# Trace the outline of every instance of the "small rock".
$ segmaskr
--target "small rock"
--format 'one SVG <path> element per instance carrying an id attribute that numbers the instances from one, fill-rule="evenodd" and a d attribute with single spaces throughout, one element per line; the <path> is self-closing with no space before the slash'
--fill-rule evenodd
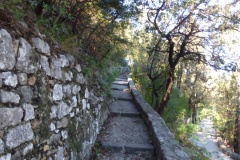
<path id="1" fill-rule="evenodd" d="M 71 89 L 71 85 L 69 84 L 65 85 L 63 87 L 63 94 L 64 98 L 66 98 L 71 97 L 72 93 Z"/>
<path id="2" fill-rule="evenodd" d="M 72 94 L 75 95 L 81 90 L 81 87 L 75 84 L 74 86 L 73 84 L 72 90 Z"/>
<path id="3" fill-rule="evenodd" d="M 73 75 L 71 71 L 67 71 L 69 72 L 65 72 L 63 73 L 64 81 L 72 81 L 73 77 Z"/>
<path id="4" fill-rule="evenodd" d="M 50 130 L 53 131 L 56 129 L 55 125 L 56 124 L 52 123 L 50 125 Z"/>
<path id="5" fill-rule="evenodd" d="M 86 110 L 87 106 L 87 103 L 85 99 L 82 99 L 82 104 L 83 110 Z"/>
<path id="6" fill-rule="evenodd" d="M 45 71 L 48 76 L 51 76 L 51 71 L 49 65 L 48 58 L 45 56 L 41 56 L 40 61 L 40 65 L 43 70 L 44 71 Z"/>
<path id="7" fill-rule="evenodd" d="M 28 78 L 26 73 L 18 73 L 17 75 L 18 81 L 20 84 L 21 85 L 26 85 L 27 83 Z"/>
<path id="8" fill-rule="evenodd" d="M 60 56 L 61 66 L 62 67 L 68 67 L 69 66 L 69 62 L 66 57 L 67 56 L 61 54 Z"/>
<path id="9" fill-rule="evenodd" d="M 79 72 L 81 72 L 81 65 L 77 64 L 75 67 L 75 69 Z"/>
<path id="10" fill-rule="evenodd" d="M 26 153 L 30 153 L 28 152 L 32 151 L 33 147 L 33 144 L 31 143 L 29 144 L 22 150 L 22 155 L 24 156 L 28 154 Z"/>
<path id="11" fill-rule="evenodd" d="M 53 94 L 53 100 L 56 101 L 62 100 L 63 97 L 62 86 L 63 85 L 57 84 L 54 85 Z"/>
<path id="12" fill-rule="evenodd" d="M 25 111 L 25 115 L 24 120 L 26 121 L 31 120 L 35 118 L 34 113 L 34 106 L 30 104 L 23 104 L 22 106 Z"/>
<path id="13" fill-rule="evenodd" d="M 89 92 L 87 87 L 85 90 L 85 98 L 88 99 L 89 97 Z"/>
<path id="14" fill-rule="evenodd" d="M 55 78 L 56 79 L 61 80 L 62 78 L 61 62 L 61 60 L 60 60 L 56 57 L 51 57 L 51 76 Z"/>
<path id="15" fill-rule="evenodd" d="M 62 138 L 63 140 L 68 138 L 68 132 L 66 131 L 61 131 Z"/>
<path id="16" fill-rule="evenodd" d="M 2 139 L 0 137 L 0 154 L 4 153 L 4 143 Z"/>
<path id="17" fill-rule="evenodd" d="M 17 75 L 11 72 L 2 72 L 1 74 L 2 80 L 2 84 L 6 86 L 16 87 L 18 83 L 17 76 Z"/>
<path id="18" fill-rule="evenodd" d="M 44 149 L 43 147 L 44 152 L 48 151 L 49 149 L 49 145 L 44 145 Z"/>
<path id="19" fill-rule="evenodd" d="M 1 94 L 0 99 L 0 101 L 3 103 L 13 103 L 18 104 L 20 100 L 20 96 L 14 92 L 10 92 L 2 90 L 0 90 L 0 96 Z"/>
<path id="20" fill-rule="evenodd" d="M 33 95 L 33 91 L 32 91 L 31 87 L 27 86 L 21 86 L 17 88 L 17 93 L 22 97 L 21 101 L 27 103 L 31 101 Z"/>
<path id="21" fill-rule="evenodd" d="M 59 160 L 63 160 L 64 158 L 64 148 L 59 146 L 58 149 L 56 159 Z"/>
<path id="22" fill-rule="evenodd" d="M 85 80 L 83 74 L 79 73 L 76 75 L 75 81 L 80 84 L 84 84 L 85 82 Z"/>
<path id="23" fill-rule="evenodd" d="M 32 86 L 35 85 L 37 79 L 36 76 L 31 76 L 28 80 L 28 85 Z"/>
<path id="24" fill-rule="evenodd" d="M 37 37 L 36 38 L 32 38 L 32 41 L 34 46 L 37 51 L 38 52 L 39 52 L 48 56 L 50 56 L 50 48 L 48 44 L 41 39 Z"/>
<path id="25" fill-rule="evenodd" d="M 13 49 L 16 57 L 18 51 L 19 45 L 19 40 L 15 39 L 13 42 Z"/>

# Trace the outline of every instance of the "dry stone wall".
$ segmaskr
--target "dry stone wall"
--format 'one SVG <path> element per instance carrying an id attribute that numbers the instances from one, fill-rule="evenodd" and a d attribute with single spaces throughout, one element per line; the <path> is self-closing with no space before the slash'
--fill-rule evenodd
<path id="1" fill-rule="evenodd" d="M 104 102 L 103 97 L 96 95 L 101 95 L 101 93 L 94 93 L 89 87 L 90 82 L 83 75 L 81 66 L 73 56 L 69 54 L 52 55 L 49 45 L 41 39 L 33 36 L 30 42 L 23 38 L 16 39 L 12 39 L 11 35 L 4 29 L 0 29 L 0 160 L 21 159 L 41 160 L 48 159 L 57 160 L 70 159 L 75 160 L 88 159 L 92 145 L 93 145 L 101 125 L 106 118 L 107 112 Z"/>

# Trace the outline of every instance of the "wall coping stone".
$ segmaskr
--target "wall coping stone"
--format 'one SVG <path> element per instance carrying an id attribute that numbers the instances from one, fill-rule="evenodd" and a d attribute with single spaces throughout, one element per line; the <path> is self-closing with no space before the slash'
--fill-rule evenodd
<path id="1" fill-rule="evenodd" d="M 134 83 L 132 79 L 129 74 L 128 83 L 129 81 L 129 87 L 139 110 L 142 114 L 143 118 L 148 126 L 151 134 L 153 138 L 154 148 L 156 149 L 157 159 L 160 160 L 190 160 L 190 159 L 186 153 L 182 150 L 182 148 L 176 140 L 174 140 L 174 137 L 165 123 L 163 119 L 151 106 L 151 105 L 146 102 L 141 94 L 136 88 Z"/>

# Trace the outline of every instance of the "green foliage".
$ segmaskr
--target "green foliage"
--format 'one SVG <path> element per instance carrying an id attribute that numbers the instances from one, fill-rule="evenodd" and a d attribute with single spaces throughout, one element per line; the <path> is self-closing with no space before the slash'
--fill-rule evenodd
<path id="1" fill-rule="evenodd" d="M 23 5 L 27 5 L 25 3 L 25 1 L 19 0 L 2 0 L 0 3 L 0 8 L 13 12 L 14 17 L 19 20 L 19 19 L 23 18 L 26 13 L 25 12 L 25 6 Z"/>

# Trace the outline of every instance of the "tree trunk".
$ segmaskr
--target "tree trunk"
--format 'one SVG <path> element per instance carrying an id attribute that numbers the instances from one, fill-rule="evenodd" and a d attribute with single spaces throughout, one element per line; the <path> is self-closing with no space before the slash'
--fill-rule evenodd
<path id="1" fill-rule="evenodd" d="M 174 83 L 174 74 L 175 68 L 173 67 L 171 67 L 169 73 L 169 75 L 166 87 L 166 91 L 163 97 L 162 98 L 161 102 L 158 108 L 157 107 L 157 112 L 161 115 L 162 115 L 165 109 L 170 98 L 170 94 Z"/>

